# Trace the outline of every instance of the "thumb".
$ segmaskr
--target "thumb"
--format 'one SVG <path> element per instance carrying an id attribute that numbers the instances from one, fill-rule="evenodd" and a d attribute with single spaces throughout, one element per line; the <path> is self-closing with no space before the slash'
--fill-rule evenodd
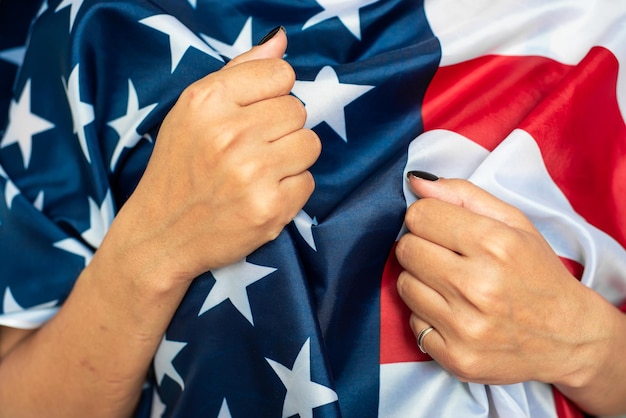
<path id="1" fill-rule="evenodd" d="M 287 40 L 286 31 L 283 25 L 275 28 L 262 38 L 258 45 L 232 59 L 224 68 L 231 67 L 245 62 L 259 59 L 280 58 L 284 56 L 287 46 Z"/>
<path id="2" fill-rule="evenodd" d="M 412 190 L 421 198 L 434 198 L 466 209 L 477 214 L 500 221 L 510 226 L 530 232 L 537 233 L 533 224 L 519 209 L 499 199 L 483 189 L 466 180 L 458 179 L 444 179 L 425 172 L 411 171 L 408 177 Z"/>

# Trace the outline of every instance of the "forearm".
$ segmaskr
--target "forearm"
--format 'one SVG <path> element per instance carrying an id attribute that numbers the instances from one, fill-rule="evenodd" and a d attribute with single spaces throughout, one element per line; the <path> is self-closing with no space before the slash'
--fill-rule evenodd
<path id="1" fill-rule="evenodd" d="M 117 252 L 102 248 L 79 278 L 71 294 L 56 316 L 44 326 L 10 350 L 0 363 L 0 416 L 13 418 L 38 416 L 55 417 L 129 417 L 135 407 L 154 354 L 165 330 L 186 289 L 183 283 L 168 287 L 165 281 L 158 281 L 150 270 L 135 268 L 137 259 L 119 258 Z"/>
<path id="2" fill-rule="evenodd" d="M 592 321 L 592 325 L 598 330 L 601 337 L 596 344 L 597 348 L 581 348 L 581 353 L 586 359 L 579 364 L 589 365 L 586 372 L 583 368 L 578 375 L 572 375 L 573 379 L 565 384 L 556 384 L 557 388 L 566 396 L 588 413 L 596 415 L 613 415 L 626 413 L 626 363 L 623 358 L 626 351 L 626 315 L 603 300 L 598 306 L 601 308 L 596 321 Z"/>
<path id="3" fill-rule="evenodd" d="M 131 415 L 153 356 L 174 313 L 193 279 L 204 272 L 236 262 L 278 235 L 303 207 L 313 191 L 314 181 L 309 169 L 321 152 L 321 144 L 315 132 L 305 128 L 306 114 L 303 103 L 289 95 L 295 80 L 294 69 L 281 59 L 286 49 L 286 35 L 280 30 L 271 40 L 232 60 L 220 71 L 210 74 L 188 87 L 160 126 L 158 139 L 142 178 L 130 198 L 125 202 L 90 264 L 80 276 L 70 296 L 56 316 L 42 328 L 7 351 L 0 339 L 0 353 L 7 352 L 0 364 L 0 417 L 118 417 Z"/>

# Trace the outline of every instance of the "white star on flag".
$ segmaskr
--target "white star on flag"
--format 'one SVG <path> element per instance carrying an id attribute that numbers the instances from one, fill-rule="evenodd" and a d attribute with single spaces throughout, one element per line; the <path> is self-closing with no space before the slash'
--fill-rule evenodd
<path id="1" fill-rule="evenodd" d="M 312 218 L 302 209 L 296 216 L 293 221 L 296 228 L 300 234 L 307 243 L 313 250 L 317 251 L 316 245 L 312 231 L 312 227 L 318 225 L 318 222 L 316 218 Z"/>
<path id="2" fill-rule="evenodd" d="M 195 9 L 197 5 L 197 0 L 188 0 L 189 4 Z"/>
<path id="3" fill-rule="evenodd" d="M 162 418 L 166 410 L 166 406 L 161 399 L 156 389 L 154 389 L 153 394 L 151 406 L 151 418 Z"/>
<path id="4" fill-rule="evenodd" d="M 22 306 L 18 304 L 13 295 L 9 287 L 8 286 L 5 290 L 3 301 L 3 314 L 9 314 L 19 312 L 26 310 Z M 56 306 L 58 301 L 54 299 L 54 301 L 47 302 L 42 304 L 31 307 L 30 309 L 35 310 L 39 309 L 50 308 Z"/>
<path id="5" fill-rule="evenodd" d="M 20 193 L 19 189 L 5 176 L 0 168 L 0 176 L 4 177 L 7 180 L 5 188 L 5 198 L 6 204 L 8 209 L 11 209 L 13 201 Z M 33 203 L 33 207 L 39 211 L 42 211 L 44 202 L 44 193 L 42 189 L 37 195 Z"/>
<path id="6" fill-rule="evenodd" d="M 111 192 L 109 189 L 100 207 L 98 205 L 92 198 L 89 198 L 90 218 L 90 228 L 81 234 L 81 237 L 90 245 L 94 248 L 98 248 L 100 245 L 114 218 L 114 206 Z"/>
<path id="7" fill-rule="evenodd" d="M 41 212 L 43 210 L 44 200 L 44 192 L 42 189 L 38 194 L 33 203 L 34 208 Z"/>
<path id="8" fill-rule="evenodd" d="M 314 408 L 328 404 L 337 401 L 338 397 L 335 391 L 325 386 L 311 381 L 310 364 L 310 339 L 307 339 L 300 351 L 291 369 L 273 360 L 266 358 L 267 361 L 281 380 L 287 391 L 283 406 L 283 418 L 291 417 L 298 414 L 300 418 L 312 418 Z"/>
<path id="9" fill-rule="evenodd" d="M 9 113 L 9 124 L 0 144 L 0 149 L 17 142 L 20 149 L 22 156 L 24 168 L 28 168 L 30 162 L 32 147 L 32 140 L 34 135 L 44 132 L 55 127 L 55 125 L 31 112 L 31 79 L 27 80 L 20 96 L 17 102 L 12 101 Z"/>
<path id="10" fill-rule="evenodd" d="M 13 64 L 19 67 L 23 62 L 25 54 L 26 49 L 25 45 L 21 47 L 17 47 L 0 51 L 0 59 Z"/>
<path id="11" fill-rule="evenodd" d="M 185 388 L 184 381 L 173 365 L 173 360 L 188 343 L 167 340 L 165 336 L 164 336 L 160 345 L 155 355 L 154 362 L 154 367 L 157 383 L 158 381 L 159 386 L 163 383 L 163 379 L 167 375 L 179 385 L 183 391 Z"/>
<path id="12" fill-rule="evenodd" d="M 54 11 L 57 12 L 69 6 L 70 8 L 70 25 L 69 30 L 71 33 L 73 26 L 74 22 L 78 12 L 83 3 L 84 0 L 63 0 Z"/>
<path id="13" fill-rule="evenodd" d="M 346 143 L 348 141 L 347 137 L 345 115 L 344 108 L 349 104 L 370 90 L 375 86 L 340 83 L 337 75 L 334 69 L 329 66 L 324 66 L 317 75 L 314 81 L 296 81 L 292 91 L 305 105 L 307 112 L 306 128 L 312 128 L 325 121 Z"/>
<path id="14" fill-rule="evenodd" d="M 48 6 L 47 2 L 42 2 L 42 4 L 35 17 L 37 18 L 43 14 L 44 12 L 48 10 Z"/>
<path id="15" fill-rule="evenodd" d="M 60 241 L 53 243 L 54 247 L 75 255 L 79 256 L 84 258 L 84 263 L 85 267 L 87 266 L 93 257 L 93 250 L 89 248 L 78 240 L 74 238 L 67 238 Z"/>
<path id="16" fill-rule="evenodd" d="M 110 168 L 114 169 L 124 148 L 131 148 L 135 146 L 142 137 L 137 131 L 138 127 L 152 110 L 158 105 L 156 103 L 144 107 L 139 108 L 139 102 L 136 90 L 130 78 L 128 81 L 128 96 L 126 114 L 108 123 L 118 134 L 120 138 L 112 156 Z"/>
<path id="17" fill-rule="evenodd" d="M 199 38 L 177 19 L 170 15 L 163 14 L 152 16 L 138 21 L 143 24 L 167 35 L 170 43 L 171 63 L 171 73 L 173 73 L 182 59 L 187 50 L 192 47 L 213 57 L 222 62 L 224 61 L 219 54 Z"/>
<path id="18" fill-rule="evenodd" d="M 247 20 L 233 44 L 226 44 L 216 39 L 203 34 L 200 34 L 207 44 L 208 44 L 221 55 L 230 59 L 231 59 L 252 48 L 252 19 L 250 16 Z"/>
<path id="19" fill-rule="evenodd" d="M 12 203 L 15 197 L 20 194 L 20 192 L 18 188 L 14 185 L 14 183 L 9 180 L 6 181 L 5 190 L 5 201 L 8 209 L 11 209 L 12 205 Z"/>
<path id="20" fill-rule="evenodd" d="M 141 137 L 147 140 L 148 142 L 153 143 L 154 143 L 154 138 L 149 134 L 151 133 L 146 133 Z"/>
<path id="21" fill-rule="evenodd" d="M 73 122 L 73 132 L 78 135 L 80 145 L 87 161 L 91 163 L 87 142 L 85 127 L 94 121 L 95 119 L 93 106 L 81 101 L 80 95 L 79 64 L 77 64 L 72 71 L 67 82 L 63 80 L 66 90 L 66 94 L 72 114 Z"/>
<path id="22" fill-rule="evenodd" d="M 233 305 L 252 325 L 254 325 L 253 318 L 247 292 L 247 287 L 252 284 L 264 278 L 277 269 L 248 263 L 245 259 L 238 262 L 222 268 L 211 271 L 215 281 L 215 283 L 204 302 L 197 316 L 199 316 L 223 302 L 229 299 Z"/>
<path id="23" fill-rule="evenodd" d="M 0 315 L 0 325 L 8 326 L 26 329 L 33 329 L 38 327 L 45 322 L 58 311 L 57 300 L 48 302 L 27 308 L 22 307 L 15 299 L 10 288 L 6 287 L 3 298 L 2 311 L 2 315 Z"/>
<path id="24" fill-rule="evenodd" d="M 357 39 L 361 40 L 361 27 L 359 9 L 380 1 L 378 0 L 353 0 L 349 1 L 341 0 L 317 0 L 317 2 L 324 10 L 309 19 L 302 28 L 304 30 L 323 21 L 337 17 L 342 23 Z"/>
<path id="25" fill-rule="evenodd" d="M 217 418 L 232 418 L 226 399 L 224 399 L 219 412 Z"/>

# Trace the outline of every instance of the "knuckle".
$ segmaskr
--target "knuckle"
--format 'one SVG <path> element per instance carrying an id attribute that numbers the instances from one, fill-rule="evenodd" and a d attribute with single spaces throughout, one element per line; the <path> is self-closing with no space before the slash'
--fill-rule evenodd
<path id="1" fill-rule="evenodd" d="M 214 100 L 218 103 L 222 103 L 227 95 L 229 88 L 226 82 L 220 77 L 216 77 L 204 88 L 205 100 Z"/>
<path id="2" fill-rule="evenodd" d="M 317 159 L 321 155 L 322 149 L 322 145 L 321 141 L 315 132 L 311 130 L 307 129 L 303 129 L 301 135 L 303 135 L 305 144 L 304 146 L 307 152 L 307 157 L 311 159 L 310 164 L 312 165 Z"/>
<path id="3" fill-rule="evenodd" d="M 491 328 L 487 322 L 483 320 L 479 319 L 467 319 L 464 324 L 464 328 L 463 332 L 468 343 L 472 347 L 480 347 L 485 341 L 489 341 L 489 336 L 491 333 Z"/>
<path id="4" fill-rule="evenodd" d="M 283 229 L 287 223 L 279 216 L 275 213 L 268 213 L 270 206 L 266 205 L 258 219 L 259 221 L 258 227 L 264 231 L 264 238 L 266 242 L 275 240 Z"/>
<path id="5" fill-rule="evenodd" d="M 285 60 L 276 58 L 271 60 L 270 61 L 272 65 L 272 73 L 283 81 L 290 91 L 294 84 L 296 79 L 296 75 L 295 71 L 291 65 Z"/>
<path id="6" fill-rule="evenodd" d="M 269 58 L 267 59 L 245 63 L 242 65 L 253 65 L 257 66 L 260 75 L 270 81 L 277 88 L 277 96 L 287 94 L 291 91 L 295 83 L 296 79 L 295 71 L 292 66 L 283 59 L 275 58 Z"/>
<path id="7" fill-rule="evenodd" d="M 237 142 L 238 135 L 235 129 L 237 128 L 233 123 L 225 119 L 220 127 L 221 129 L 213 135 L 211 136 L 209 141 L 210 143 L 211 152 L 216 155 L 225 154 L 232 149 L 233 145 Z"/>
<path id="8" fill-rule="evenodd" d="M 396 245 L 395 254 L 398 261 L 401 266 L 406 269 L 414 270 L 421 265 L 421 261 L 415 257 L 416 253 L 414 244 L 416 237 L 408 233 L 402 236 L 398 241 Z"/>
<path id="9" fill-rule="evenodd" d="M 404 218 L 404 220 L 408 228 L 411 229 L 411 225 L 414 223 L 419 211 L 417 205 L 418 207 L 417 203 L 420 201 L 418 200 L 407 208 Z"/>
<path id="10" fill-rule="evenodd" d="M 431 199 L 427 198 L 421 198 L 414 202 L 407 210 L 405 216 L 405 221 L 409 230 L 413 225 L 417 225 L 420 221 L 420 219 L 424 217 L 431 203 Z"/>
<path id="11" fill-rule="evenodd" d="M 247 190 L 250 188 L 254 187 L 255 179 L 263 176 L 263 169 L 254 159 L 241 159 L 233 155 L 231 159 L 231 166 L 232 168 L 229 174 L 233 187 L 242 190 Z M 261 200 L 253 194 L 251 198 L 253 203 L 257 204 L 256 201 Z"/>
<path id="12" fill-rule="evenodd" d="M 472 281 L 470 291 L 468 292 L 474 305 L 483 311 L 488 309 L 491 311 L 498 309 L 502 296 L 503 285 L 499 280 L 486 277 L 484 277 L 480 280 Z"/>
<path id="13" fill-rule="evenodd" d="M 307 129 L 312 140 L 314 151 L 316 157 L 320 156 L 320 155 L 322 151 L 322 142 L 318 135 L 313 130 Z"/>
<path id="14" fill-rule="evenodd" d="M 286 224 L 278 223 L 267 229 L 266 240 L 267 242 L 275 240 L 280 234 Z"/>
<path id="15" fill-rule="evenodd" d="M 287 109 L 292 120 L 294 120 L 301 127 L 305 125 L 307 117 L 307 113 L 306 109 L 304 105 L 297 97 L 291 95 L 287 95 L 282 97 L 284 97 L 287 105 Z"/>
<path id="16" fill-rule="evenodd" d="M 408 252 L 407 245 L 408 247 L 408 242 L 409 238 L 407 234 L 404 234 L 398 241 L 396 245 L 395 253 L 397 260 L 401 263 L 405 258 Z"/>
<path id="17" fill-rule="evenodd" d="M 313 193 L 315 189 L 315 181 L 314 177 L 311 172 L 307 170 L 303 174 L 303 188 L 306 199 L 308 199 Z"/>
<path id="18" fill-rule="evenodd" d="M 484 233 L 482 238 L 478 244 L 484 254 L 493 260 L 501 263 L 510 260 L 515 259 L 517 251 L 517 244 L 516 244 L 518 237 L 514 229 L 498 223 L 490 223 L 490 225 L 484 227 Z"/>
<path id="19" fill-rule="evenodd" d="M 257 227 L 270 227 L 277 216 L 276 207 L 274 203 L 276 199 L 271 195 L 274 194 L 270 191 L 261 196 L 257 196 L 253 199 L 252 206 L 255 222 Z"/>
<path id="20" fill-rule="evenodd" d="M 424 271 L 424 267 L 426 266 L 425 261 L 422 257 L 416 257 L 419 252 L 416 248 L 417 239 L 414 235 L 407 234 L 397 243 L 396 254 L 397 260 L 401 267 L 409 272 L 414 276 L 418 277 L 420 273 Z"/>
<path id="21" fill-rule="evenodd" d="M 410 278 L 407 272 L 403 271 L 399 276 L 396 282 L 396 288 L 398 293 L 402 298 L 406 297 L 409 293 L 410 282 Z"/>
<path id="22" fill-rule="evenodd" d="M 206 106 L 206 101 L 215 100 L 221 101 L 227 88 L 221 77 L 209 75 L 206 79 L 193 83 L 184 89 L 180 96 L 191 109 L 198 109 Z"/>
<path id="23" fill-rule="evenodd" d="M 291 220 L 303 207 L 314 191 L 316 186 L 314 177 L 310 171 L 306 170 L 299 175 L 296 180 L 297 181 L 295 189 L 290 192 L 287 196 L 283 196 L 281 202 L 284 207 L 287 201 L 291 208 L 289 212 L 290 215 L 289 220 Z"/>
<path id="24" fill-rule="evenodd" d="M 509 280 L 501 275 L 499 270 L 493 271 L 488 271 L 490 267 L 483 269 L 486 272 L 476 280 L 472 280 L 467 286 L 464 292 L 467 296 L 467 300 L 474 306 L 477 311 L 494 319 L 499 318 L 510 318 L 514 308 L 511 299 L 511 293 L 514 292 L 511 288 Z M 475 326 L 474 331 L 480 330 L 477 323 Z M 484 323 L 485 327 L 490 324 Z M 486 330 L 482 335 L 486 334 Z"/>
<path id="25" fill-rule="evenodd" d="M 450 357 L 448 366 L 451 373 L 457 377 L 460 381 L 465 382 L 476 381 L 482 377 L 481 369 L 482 369 L 481 363 L 482 359 L 477 353 L 470 351 L 463 351 L 465 352 L 455 354 Z"/>
<path id="26" fill-rule="evenodd" d="M 503 220 L 508 223 L 515 225 L 523 225 L 532 224 L 526 216 L 522 210 L 517 207 L 513 206 L 509 206 L 507 210 L 509 212 L 507 216 Z"/>
<path id="27" fill-rule="evenodd" d="M 184 88 L 180 96 L 179 100 L 183 100 L 187 102 L 192 102 L 197 99 L 197 98 L 199 94 L 200 96 L 201 92 L 200 82 L 195 82 L 185 87 L 187 88 Z"/>

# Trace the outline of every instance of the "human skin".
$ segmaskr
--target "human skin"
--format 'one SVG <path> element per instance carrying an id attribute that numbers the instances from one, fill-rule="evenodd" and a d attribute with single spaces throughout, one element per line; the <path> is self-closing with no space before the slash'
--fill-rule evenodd
<path id="1" fill-rule="evenodd" d="M 551 383 L 588 413 L 599 415 L 626 413 L 626 365 L 623 359 L 626 352 L 626 316 L 599 295 L 574 278 L 533 225 L 521 212 L 467 181 L 455 179 L 426 180 L 410 176 L 411 186 L 420 199 L 408 209 L 405 220 L 410 232 L 399 240 L 396 254 L 405 271 L 400 275 L 397 285 L 399 294 L 412 311 L 410 323 L 415 335 L 431 325 L 436 329 L 423 338 L 423 347 L 433 359 L 461 380 L 489 384 L 508 384 L 532 380 Z"/>
<path id="2" fill-rule="evenodd" d="M 288 94 L 293 84 L 293 72 L 280 58 L 287 42 L 280 31 L 276 38 L 188 88 L 164 122 L 147 170 L 134 194 L 123 207 L 90 265 L 80 276 L 74 290 L 55 318 L 35 332 L 0 327 L 0 417 L 118 417 L 131 416 L 151 361 L 169 321 L 193 278 L 201 273 L 234 262 L 277 235 L 304 204 L 314 187 L 308 168 L 318 156 L 320 144 L 313 132 L 302 129 L 305 115 L 301 104 Z M 398 283 L 400 293 L 414 312 L 411 323 L 415 332 L 433 323 L 436 329 L 424 341 L 429 354 L 461 379 L 487 383 L 508 383 L 533 379 L 552 383 L 590 412 L 617 412 L 626 396 L 615 382 L 626 379 L 621 360 L 626 332 L 623 316 L 600 297 L 574 280 L 523 214 L 464 182 L 443 180 L 428 184 L 412 179 L 416 192 L 424 197 L 406 214 L 410 233 L 399 242 L 398 257 L 405 269 Z M 533 285 L 517 290 L 519 276 L 533 276 Z M 485 230 L 493 231 L 493 240 L 484 240 Z M 459 257 L 456 248 L 473 250 Z M 413 256 L 431 251 L 432 257 Z M 466 280 L 480 274 L 481 280 Z"/>
<path id="3" fill-rule="evenodd" d="M 287 42 L 284 31 L 279 31 L 271 40 L 234 59 L 223 69 L 207 76 L 187 88 L 163 122 L 148 166 L 135 191 L 121 209 L 92 261 L 80 275 L 70 295 L 55 317 L 35 331 L 0 328 L 0 417 L 130 417 L 135 408 L 151 362 L 169 322 L 193 279 L 204 272 L 224 266 L 243 258 L 261 245 L 275 238 L 305 204 L 314 189 L 313 179 L 308 169 L 319 156 L 321 145 L 316 133 L 303 128 L 307 115 L 301 102 L 289 94 L 296 78 L 292 69 L 282 58 Z"/>

